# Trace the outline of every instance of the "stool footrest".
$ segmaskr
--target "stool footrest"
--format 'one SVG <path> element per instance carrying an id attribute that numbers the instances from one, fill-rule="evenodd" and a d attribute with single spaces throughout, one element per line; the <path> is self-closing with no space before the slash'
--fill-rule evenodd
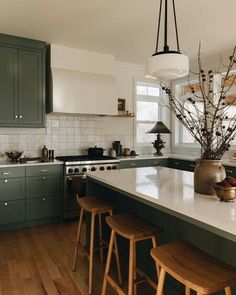
<path id="1" fill-rule="evenodd" d="M 126 294 L 117 283 L 113 280 L 109 274 L 105 276 L 107 277 L 106 278 L 107 282 L 109 282 L 111 286 L 116 290 L 119 295 L 126 295 Z"/>

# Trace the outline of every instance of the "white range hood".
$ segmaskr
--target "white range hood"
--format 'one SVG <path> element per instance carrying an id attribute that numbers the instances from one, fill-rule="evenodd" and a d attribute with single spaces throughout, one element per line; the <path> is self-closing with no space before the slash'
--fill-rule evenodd
<path id="1" fill-rule="evenodd" d="M 117 103 L 118 93 L 115 72 L 115 61 L 113 56 L 109 55 L 55 45 L 51 45 L 51 61 L 52 83 L 52 94 L 50 112 L 76 113 L 85 114 L 110 115 L 117 115 Z"/>

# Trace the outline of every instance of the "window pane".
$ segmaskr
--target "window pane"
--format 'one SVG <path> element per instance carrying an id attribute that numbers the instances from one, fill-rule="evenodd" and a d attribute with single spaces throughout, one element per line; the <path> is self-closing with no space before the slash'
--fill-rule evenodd
<path id="1" fill-rule="evenodd" d="M 156 102 L 151 102 L 137 101 L 137 120 L 140 121 L 157 121 L 158 119 L 158 103 Z"/>
<path id="2" fill-rule="evenodd" d="M 140 95 L 147 95 L 147 87 L 146 86 L 138 85 L 137 86 L 137 94 Z"/>
<path id="3" fill-rule="evenodd" d="M 236 106 L 230 106 L 227 111 L 227 115 L 229 118 L 233 118 L 236 114 Z"/>
<path id="4" fill-rule="evenodd" d="M 137 123 L 136 138 L 137 143 L 150 143 L 150 147 L 151 145 L 151 144 L 156 138 L 156 134 L 152 134 L 146 133 L 151 130 L 154 124 L 155 123 Z"/>
<path id="5" fill-rule="evenodd" d="M 188 131 L 184 126 L 182 126 L 183 130 L 183 143 L 195 143 L 196 141 L 194 138 Z"/>
<path id="6" fill-rule="evenodd" d="M 158 87 L 148 87 L 148 95 L 151 96 L 159 96 L 160 91 Z"/>

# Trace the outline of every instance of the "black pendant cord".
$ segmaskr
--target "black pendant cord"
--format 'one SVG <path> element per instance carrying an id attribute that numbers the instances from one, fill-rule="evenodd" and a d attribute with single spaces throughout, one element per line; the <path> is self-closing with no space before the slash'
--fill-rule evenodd
<path id="1" fill-rule="evenodd" d="M 167 43 L 168 31 L 168 24 L 167 26 L 168 20 L 168 2 L 169 1 L 165 0 L 165 16 L 164 31 L 164 46 L 163 50 L 164 52 L 168 52 L 169 51 L 169 47 Z"/>
<path id="2" fill-rule="evenodd" d="M 162 0 L 160 0 L 160 6 L 159 13 L 158 26 L 157 35 L 156 48 L 156 52 L 155 53 L 159 52 L 158 51 L 159 36 L 160 30 L 161 15 L 162 7 Z"/>
<path id="3" fill-rule="evenodd" d="M 177 51 L 181 52 L 180 51 L 179 46 L 178 33 L 177 24 L 176 15 L 175 4 L 174 0 L 172 0 L 173 6 L 174 19 L 175 23 L 176 38 L 177 46 Z"/>

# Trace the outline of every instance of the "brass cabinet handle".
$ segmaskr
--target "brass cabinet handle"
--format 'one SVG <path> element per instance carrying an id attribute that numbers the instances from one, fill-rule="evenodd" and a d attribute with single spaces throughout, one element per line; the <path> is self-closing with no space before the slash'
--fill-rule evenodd
<path id="1" fill-rule="evenodd" d="M 194 164 L 190 164 L 189 166 L 195 168 L 195 165 Z"/>
<path id="2" fill-rule="evenodd" d="M 3 204 L 6 206 L 9 204 L 6 202 Z"/>
<path id="3" fill-rule="evenodd" d="M 175 165 L 179 165 L 179 162 L 174 162 Z"/>
<path id="4" fill-rule="evenodd" d="M 134 163 L 129 164 L 132 166 L 136 166 L 138 164 Z"/>
<path id="5" fill-rule="evenodd" d="M 2 172 L 2 175 L 7 175 L 11 174 L 11 172 Z"/>
<path id="6" fill-rule="evenodd" d="M 226 173 L 232 174 L 234 172 L 231 170 L 226 170 Z"/>
<path id="7" fill-rule="evenodd" d="M 47 199 L 44 197 L 41 199 L 44 201 Z"/>
<path id="8" fill-rule="evenodd" d="M 155 164 L 159 164 L 159 162 L 157 160 L 156 162 L 152 162 Z"/>
<path id="9" fill-rule="evenodd" d="M 19 118 L 22 118 L 24 116 L 20 115 Z"/>
<path id="10" fill-rule="evenodd" d="M 41 172 L 48 172 L 48 170 L 46 169 L 42 169 Z"/>
<path id="11" fill-rule="evenodd" d="M 15 118 L 18 118 L 18 115 L 15 115 Z"/>
<path id="12" fill-rule="evenodd" d="M 7 181 L 9 180 L 4 180 L 5 183 L 9 182 Z"/>
<path id="13" fill-rule="evenodd" d="M 47 178 L 44 176 L 41 178 L 44 180 Z"/>

